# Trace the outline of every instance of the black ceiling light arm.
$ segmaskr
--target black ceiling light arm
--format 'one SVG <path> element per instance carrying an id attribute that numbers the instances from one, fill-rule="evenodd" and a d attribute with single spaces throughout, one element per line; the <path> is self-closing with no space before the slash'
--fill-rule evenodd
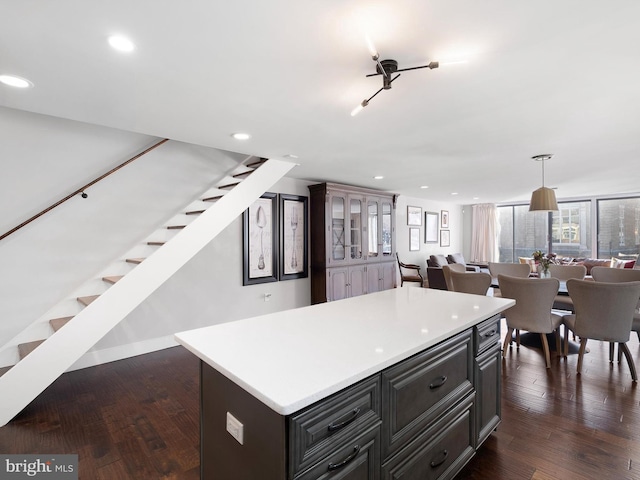
<path id="1" fill-rule="evenodd" d="M 440 67 L 438 62 L 431 62 L 426 65 L 401 69 L 398 68 L 398 62 L 392 59 L 388 59 L 380 61 L 379 56 L 377 52 L 372 52 L 372 58 L 375 63 L 376 61 L 376 73 L 365 75 L 368 77 L 383 75 L 383 87 L 377 91 L 370 97 L 364 100 L 355 108 L 351 111 L 351 116 L 357 115 L 363 108 L 367 106 L 371 100 L 383 90 L 391 89 L 391 83 L 401 75 L 399 74 L 392 78 L 393 74 L 397 72 L 414 70 L 426 68 L 432 69 Z"/>
<path id="2" fill-rule="evenodd" d="M 370 97 L 366 100 L 367 105 L 369 102 L 370 101 L 383 90 L 386 88 L 383 88 L 385 87 L 381 88 L 377 91 Z M 400 75 L 401 74 L 399 74 L 389 81 L 389 84 L 397 79 Z"/>
<path id="3" fill-rule="evenodd" d="M 394 72 L 398 72 L 414 70 L 421 69 L 425 68 L 434 69 L 439 67 L 439 62 L 430 62 L 430 63 L 426 65 L 399 69 L 394 70 Z M 369 74 L 365 76 L 367 77 L 371 77 L 381 75 L 381 74 L 386 76 L 386 73 L 384 71 L 380 72 L 381 67 L 383 66 L 380 66 L 377 73 Z"/>

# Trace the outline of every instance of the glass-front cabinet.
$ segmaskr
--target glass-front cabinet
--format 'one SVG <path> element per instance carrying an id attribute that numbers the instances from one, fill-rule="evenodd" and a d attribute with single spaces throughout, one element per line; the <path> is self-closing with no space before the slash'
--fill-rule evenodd
<path id="1" fill-rule="evenodd" d="M 390 266 L 376 264 L 395 262 L 395 195 L 369 189 L 332 184 L 310 185 L 311 276 L 312 290 L 312 304 L 347 297 L 395 287 L 395 270 Z M 356 285 L 352 280 L 356 271 L 360 275 L 364 272 L 367 279 L 365 288 Z M 354 271 L 344 271 L 344 266 Z M 331 268 L 342 268 L 333 272 Z"/>
<path id="2" fill-rule="evenodd" d="M 362 260 L 365 248 L 364 237 L 366 230 L 364 226 L 364 198 L 360 196 L 355 196 L 344 193 L 330 193 L 329 198 L 329 212 L 330 232 L 328 249 L 330 254 L 327 262 L 334 266 L 344 265 Z"/>

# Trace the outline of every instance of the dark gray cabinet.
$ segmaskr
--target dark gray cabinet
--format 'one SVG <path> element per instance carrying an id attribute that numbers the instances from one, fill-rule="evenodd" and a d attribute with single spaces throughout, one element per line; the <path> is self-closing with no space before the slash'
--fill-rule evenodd
<path id="1" fill-rule="evenodd" d="M 477 400 L 476 433 L 475 446 L 477 449 L 500 423 L 501 409 L 501 361 L 500 338 L 500 316 L 498 315 L 474 327 L 474 333 L 476 337 L 474 367 L 475 384 Z"/>
<path id="2" fill-rule="evenodd" d="M 288 416 L 279 415 L 207 364 L 201 361 L 201 466 L 203 479 L 266 480 L 398 480 L 451 479 L 460 471 L 500 421 L 500 381 L 499 316 L 495 316 L 440 343 Z M 226 430 L 225 420 L 227 411 L 244 424 L 244 437 L 242 446 Z"/>

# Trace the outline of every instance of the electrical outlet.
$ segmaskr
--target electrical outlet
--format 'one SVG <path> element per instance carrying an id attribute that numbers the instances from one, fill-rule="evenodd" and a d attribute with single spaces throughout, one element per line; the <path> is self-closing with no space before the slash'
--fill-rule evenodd
<path id="1" fill-rule="evenodd" d="M 243 446 L 243 424 L 237 419 L 229 412 L 227 412 L 226 417 L 226 429 L 230 434 L 233 437 Z"/>

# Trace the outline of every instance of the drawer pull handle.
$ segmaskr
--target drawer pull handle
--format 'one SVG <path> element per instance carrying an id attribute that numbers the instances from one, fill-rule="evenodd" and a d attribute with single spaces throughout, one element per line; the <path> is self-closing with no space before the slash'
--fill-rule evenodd
<path id="1" fill-rule="evenodd" d="M 338 423 L 333 423 L 329 424 L 328 429 L 329 433 L 340 429 L 344 427 L 352 422 L 356 419 L 360 412 L 360 408 L 356 408 L 351 412 L 350 416 L 351 415 L 348 419 L 342 422 Z"/>
<path id="2" fill-rule="evenodd" d="M 430 463 L 430 467 L 435 468 L 439 466 L 444 463 L 448 456 L 448 452 L 449 451 L 445 450 L 439 455 L 443 456 L 438 460 L 435 460 Z"/>
<path id="3" fill-rule="evenodd" d="M 355 444 L 352 454 L 340 462 L 338 463 L 329 463 L 328 468 L 329 471 L 333 471 L 339 469 L 343 467 L 353 460 L 358 454 L 360 450 L 360 446 Z"/>
<path id="4" fill-rule="evenodd" d="M 447 380 L 447 376 L 442 375 L 436 382 L 430 384 L 429 387 L 431 390 L 436 389 L 441 387 L 445 384 Z"/>
<path id="5" fill-rule="evenodd" d="M 485 339 L 486 338 L 489 338 L 494 336 L 495 334 L 496 336 L 497 331 L 498 330 L 494 329 L 489 332 L 483 335 Z"/>

